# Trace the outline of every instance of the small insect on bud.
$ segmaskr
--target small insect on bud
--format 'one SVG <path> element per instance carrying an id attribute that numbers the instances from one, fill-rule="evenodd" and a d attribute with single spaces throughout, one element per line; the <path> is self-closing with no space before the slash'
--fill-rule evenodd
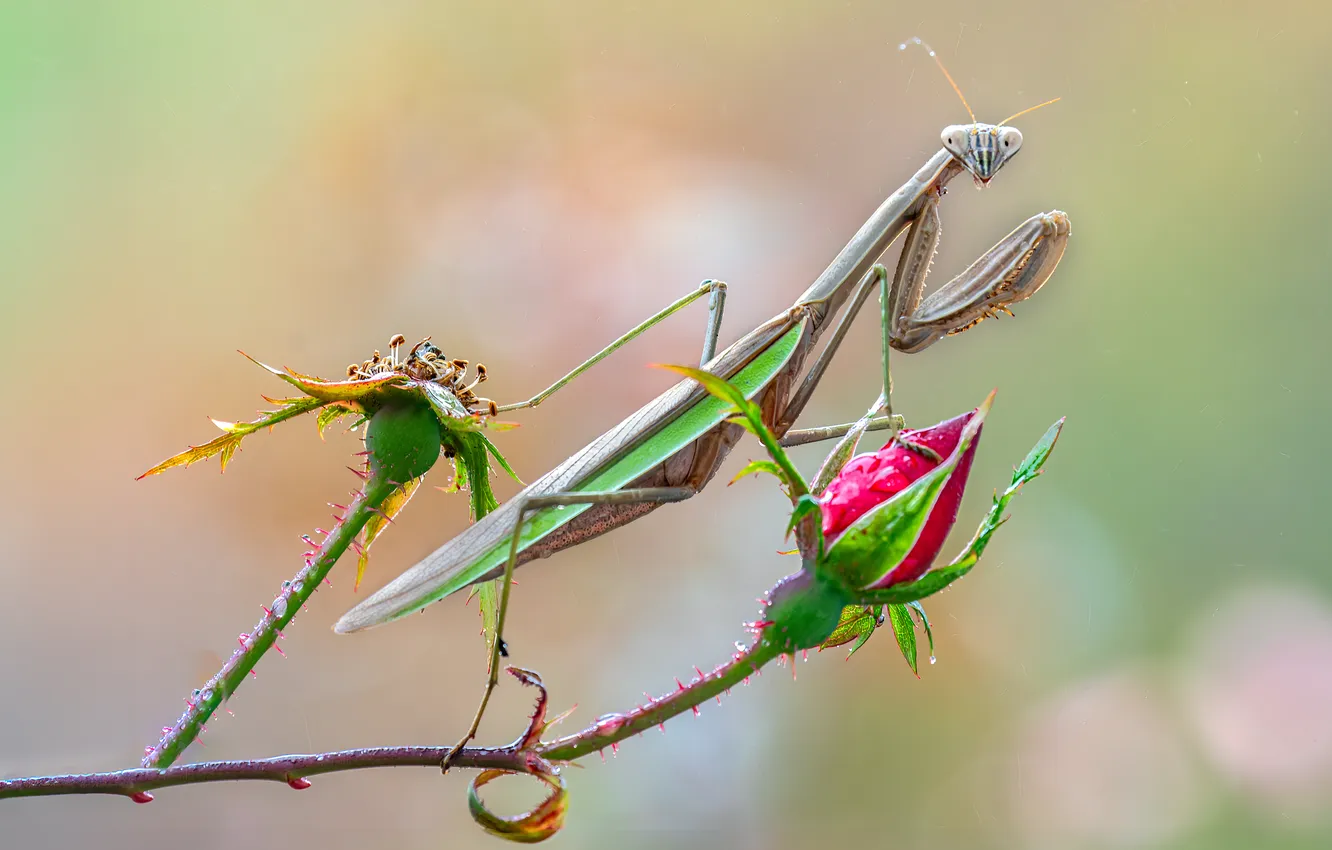
<path id="1" fill-rule="evenodd" d="M 484 364 L 478 363 L 475 368 L 478 383 L 487 380 L 487 370 Z"/>
<path id="2" fill-rule="evenodd" d="M 389 348 L 395 348 L 404 345 L 406 340 L 405 336 L 401 334 L 396 334 L 389 340 Z"/>

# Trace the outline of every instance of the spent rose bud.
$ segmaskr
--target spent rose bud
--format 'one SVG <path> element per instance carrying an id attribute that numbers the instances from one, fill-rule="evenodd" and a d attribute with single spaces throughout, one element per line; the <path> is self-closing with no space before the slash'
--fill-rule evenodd
<path id="1" fill-rule="evenodd" d="M 823 533 L 830 548 L 862 516 L 891 499 L 946 462 L 957 449 L 967 426 L 979 412 L 974 410 L 925 429 L 906 429 L 877 452 L 853 457 L 829 484 L 820 498 L 823 515 Z M 916 580 L 926 572 L 941 549 L 956 519 L 979 438 L 979 428 L 939 492 L 912 547 L 903 559 L 868 586 L 882 588 Z"/>

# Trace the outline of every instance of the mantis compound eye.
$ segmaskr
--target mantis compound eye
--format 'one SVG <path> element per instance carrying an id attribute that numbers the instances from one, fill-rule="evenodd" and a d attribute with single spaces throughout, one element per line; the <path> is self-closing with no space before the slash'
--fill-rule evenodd
<path id="1" fill-rule="evenodd" d="M 1010 157 L 1016 153 L 1021 147 L 1023 139 L 1021 132 L 1016 127 L 1001 127 L 998 132 L 997 144 L 999 149 L 1003 156 Z"/>
<path id="2" fill-rule="evenodd" d="M 968 149 L 969 137 L 969 130 L 967 126 L 961 125 L 950 125 L 944 129 L 941 135 L 942 144 L 951 154 L 960 159 L 964 158 Z"/>

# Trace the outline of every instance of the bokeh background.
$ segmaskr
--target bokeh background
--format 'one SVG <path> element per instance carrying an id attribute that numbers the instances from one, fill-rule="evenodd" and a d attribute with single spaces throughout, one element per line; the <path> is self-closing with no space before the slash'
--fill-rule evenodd
<path id="1" fill-rule="evenodd" d="M 138 483 L 135 474 L 213 430 L 204 415 L 239 420 L 284 387 L 233 352 L 332 376 L 398 331 L 490 367 L 489 392 L 503 402 L 526 396 L 706 276 L 731 282 L 723 343 L 791 303 L 881 200 L 938 147 L 938 130 L 966 114 L 924 52 L 895 49 L 916 33 L 937 46 L 981 118 L 992 121 L 1057 95 L 1063 102 L 1021 119 L 1026 151 L 982 194 L 960 179 L 946 200 L 937 284 L 1036 210 L 1068 210 L 1074 238 L 1054 281 L 1017 313 L 897 363 L 897 404 L 917 425 L 955 414 L 1000 387 L 954 545 L 960 545 L 1013 465 L 1053 419 L 1069 417 L 1061 447 L 972 577 L 933 602 L 939 662 L 913 678 L 886 634 L 846 664 L 838 651 L 762 678 L 724 702 L 625 744 L 615 760 L 574 771 L 565 847 L 1201 848 L 1332 845 L 1332 596 L 1327 560 L 1329 231 L 1327 223 L 1331 15 L 1311 2 L 709 2 L 65 3 L 13 0 L 0 6 L 0 338 L 7 403 L 0 425 L 0 775 L 132 766 L 300 561 L 300 540 L 350 487 L 351 435 L 317 439 L 312 421 L 253 438 L 221 478 L 215 462 Z M 541 670 L 574 728 L 725 657 L 760 593 L 793 566 L 779 555 L 785 501 L 769 480 L 722 486 L 520 574 L 510 634 L 515 662 Z M 345 563 L 284 642 L 289 658 L 266 660 L 189 758 L 247 757 L 375 744 L 452 742 L 471 715 L 483 673 L 477 616 L 456 597 L 393 627 L 337 638 L 326 628 L 356 600 Z M 150 807 L 97 796 L 0 802 L 4 847 L 497 847 L 466 816 L 464 778 L 406 769 L 319 777 L 304 794 L 260 783 L 166 789 Z M 704 315 L 701 305 L 654 331 L 501 434 L 503 450 L 530 481 L 671 382 L 645 364 L 696 358 Z M 379 546 L 367 582 L 375 588 L 467 524 L 464 500 L 427 489 Z M 812 425 L 855 418 L 876 392 L 877 340 L 865 316 L 803 420 Z M 530 703 L 506 683 L 481 737 L 507 742 Z M 496 785 L 493 801 L 516 809 L 537 791 Z M 717 480 L 760 451 L 746 441 Z"/>

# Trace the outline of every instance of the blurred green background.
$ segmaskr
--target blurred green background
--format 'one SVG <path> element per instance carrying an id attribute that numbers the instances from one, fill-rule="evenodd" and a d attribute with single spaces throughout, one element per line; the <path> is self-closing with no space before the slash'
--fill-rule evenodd
<path id="1" fill-rule="evenodd" d="M 938 131 L 966 114 L 925 54 L 895 48 L 917 33 L 934 44 L 984 121 L 1059 95 L 1062 103 L 1022 118 L 1026 150 L 981 194 L 959 179 L 944 204 L 945 240 L 933 282 L 940 283 L 1034 211 L 1069 212 L 1074 238 L 1053 283 L 1006 318 L 897 362 L 897 405 L 919 426 L 962 411 L 1000 387 L 957 534 L 960 545 L 1013 465 L 1053 419 L 1069 416 L 1060 448 L 972 577 L 932 603 L 940 661 L 913 678 L 886 634 L 846 664 L 833 652 L 777 673 L 574 772 L 564 847 L 668 847 L 1171 848 L 1328 847 L 1332 842 L 1332 590 L 1326 560 L 1330 236 L 1326 222 L 1330 12 L 1310 2 L 876 2 L 56 3 L 0 4 L 0 351 L 7 366 L 0 502 L 0 775 L 132 766 L 300 561 L 300 540 L 348 490 L 352 436 L 316 438 L 312 421 L 252 439 L 224 478 L 211 463 L 136 484 L 134 475 L 213 430 L 203 415 L 238 420 L 284 387 L 232 352 L 332 377 L 398 332 L 489 366 L 491 396 L 521 399 L 707 276 L 731 282 L 723 343 L 792 302 L 881 200 L 938 147 Z M 542 671 L 558 708 L 578 703 L 571 729 L 724 658 L 761 592 L 793 566 L 779 555 L 785 501 L 768 479 L 707 492 L 520 574 L 510 634 L 514 662 Z M 396 626 L 339 638 L 326 628 L 356 600 L 345 563 L 283 644 L 187 757 L 198 760 L 382 744 L 451 742 L 471 715 L 482 675 L 477 616 L 456 597 Z M 318 777 L 304 794 L 258 783 L 163 790 L 149 807 L 93 796 L 0 802 L 5 847 L 495 847 L 466 816 L 463 778 L 401 769 Z M 654 331 L 499 436 L 520 475 L 533 479 L 671 383 L 646 363 L 697 357 L 702 306 Z M 465 500 L 426 489 L 378 548 L 366 582 L 375 588 L 466 525 Z M 874 322 L 864 317 L 803 420 L 809 426 L 854 418 L 873 398 L 878 365 Z M 506 683 L 481 737 L 508 742 L 530 703 Z M 495 785 L 494 801 L 517 807 L 537 794 Z M 760 451 L 747 440 L 718 481 Z"/>

